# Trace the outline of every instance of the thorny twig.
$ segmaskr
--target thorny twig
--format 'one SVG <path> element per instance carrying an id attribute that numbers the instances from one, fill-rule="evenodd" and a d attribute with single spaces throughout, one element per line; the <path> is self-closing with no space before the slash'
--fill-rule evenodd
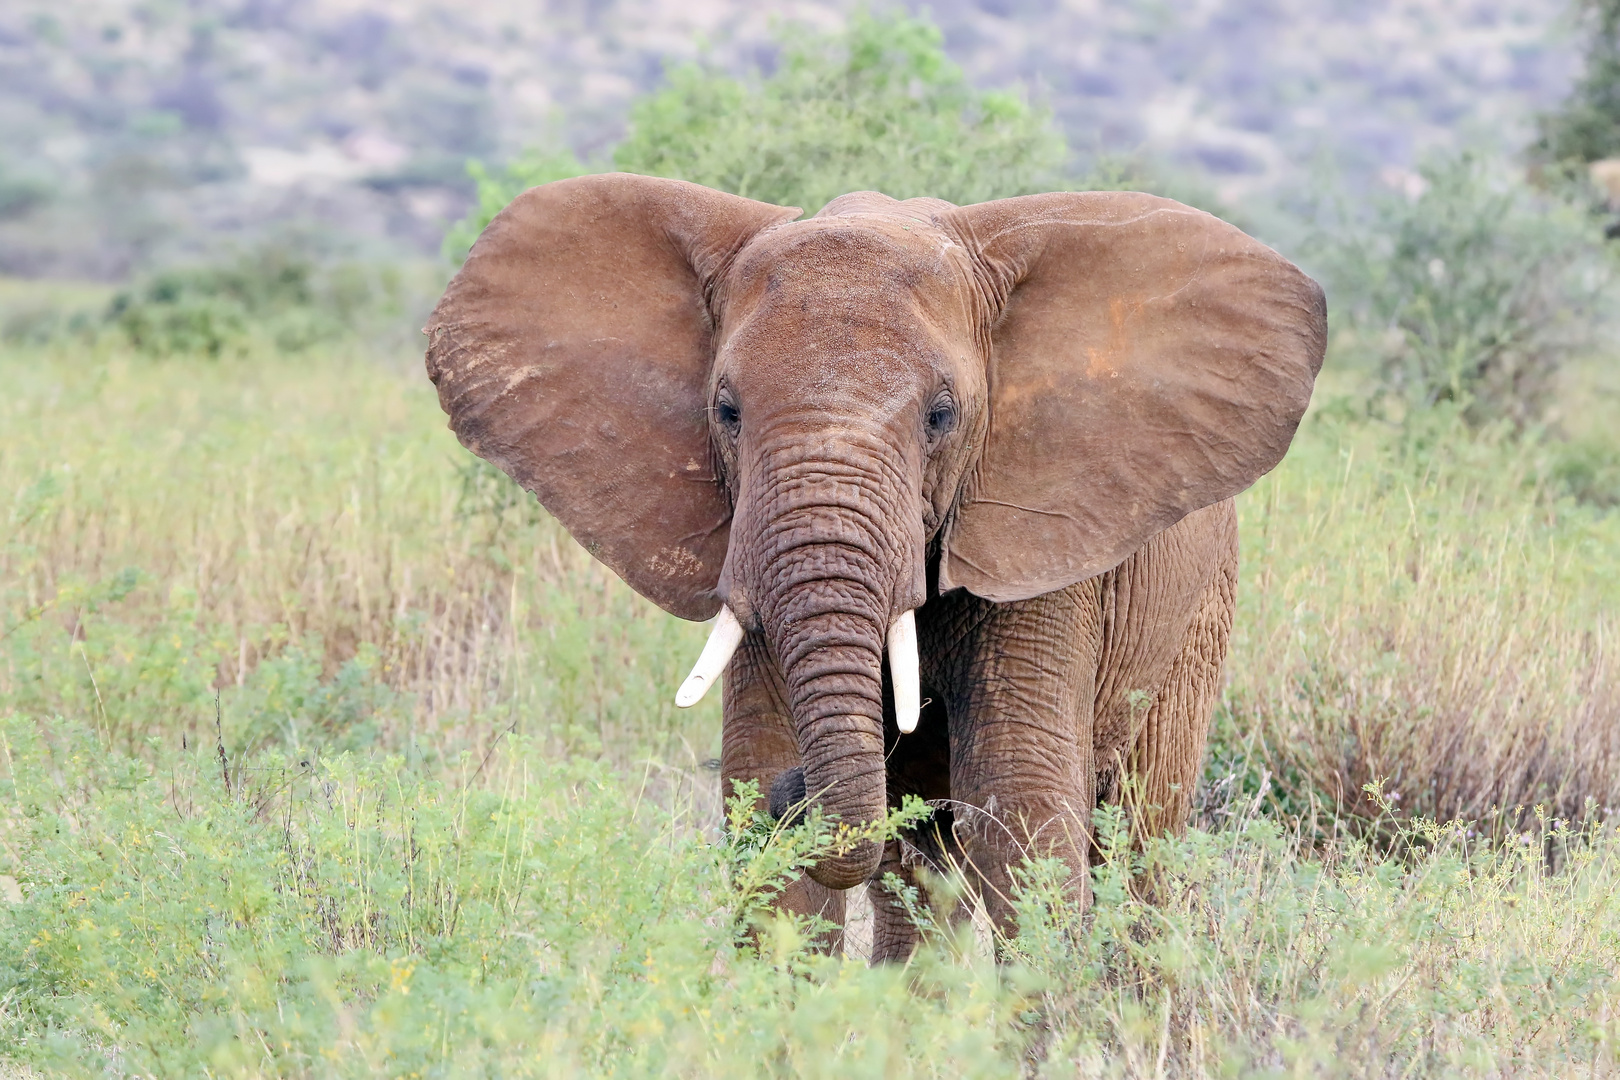
<path id="1" fill-rule="evenodd" d="M 221 692 L 216 687 L 216 747 L 226 794 L 231 794 L 231 781 L 227 754 L 223 738 Z"/>

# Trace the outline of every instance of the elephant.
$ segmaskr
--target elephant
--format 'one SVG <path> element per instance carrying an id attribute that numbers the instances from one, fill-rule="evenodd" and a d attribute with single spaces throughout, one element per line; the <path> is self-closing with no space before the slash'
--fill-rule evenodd
<path id="1" fill-rule="evenodd" d="M 867 882 L 874 903 L 873 961 L 907 957 L 918 938 L 891 883 L 914 883 L 917 852 L 958 860 L 998 929 L 1014 931 L 1015 867 L 1028 854 L 1060 859 L 1076 903 L 1087 904 L 1094 813 L 1131 790 L 1145 832 L 1184 829 L 1223 672 L 1234 613 L 1238 550 L 1234 497 L 1281 461 L 1303 416 L 1325 351 L 1326 301 L 1318 284 L 1283 257 L 1219 218 L 1152 194 L 1110 191 L 1033 194 L 967 206 L 860 191 L 837 198 L 813 216 L 676 180 L 603 173 L 530 188 L 490 222 L 428 322 L 427 369 L 459 441 L 525 486 L 591 554 L 669 614 L 716 624 L 676 703 L 687 706 L 723 680 L 722 785 L 757 780 L 777 816 L 812 805 L 839 822 L 868 825 L 911 794 L 939 807 L 932 820 L 901 840 L 866 840 L 819 860 L 779 896 L 782 908 L 844 922 L 844 891 Z"/>

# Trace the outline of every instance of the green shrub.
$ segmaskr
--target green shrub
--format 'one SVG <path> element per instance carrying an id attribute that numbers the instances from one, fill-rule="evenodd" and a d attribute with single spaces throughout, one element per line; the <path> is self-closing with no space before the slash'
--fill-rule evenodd
<path id="1" fill-rule="evenodd" d="M 226 778 L 211 747 L 158 750 L 149 761 L 111 753 L 89 727 L 0 715 L 0 1062 L 52 1076 L 512 1076 L 831 1077 L 1572 1076 L 1614 1065 L 1620 1000 L 1611 960 L 1620 859 L 1613 833 L 1540 819 L 1511 845 L 1482 843 L 1463 826 L 1398 823 L 1393 856 L 1341 837 L 1323 846 L 1262 817 L 1135 847 L 1124 814 L 1099 814 L 1093 910 L 1083 915 L 1062 888 L 1067 868 L 1042 860 L 1023 866 L 1013 898 L 1018 924 L 998 967 L 970 928 L 936 929 L 909 964 L 869 967 L 811 953 L 814 921 L 760 917 L 760 901 L 833 837 L 809 825 L 784 832 L 759 821 L 748 798 L 731 801 L 721 830 L 691 790 L 581 759 L 559 761 L 525 739 L 436 770 L 393 757 L 345 755 L 308 764 L 270 753 Z"/>
<path id="2" fill-rule="evenodd" d="M 976 91 L 943 53 L 940 31 L 922 18 L 855 14 L 842 34 L 820 35 L 790 24 L 777 32 L 782 54 L 775 73 L 739 79 L 700 65 L 687 65 L 670 72 L 668 87 L 633 104 L 629 134 L 612 154 L 616 169 L 686 180 L 762 201 L 799 206 L 811 214 L 837 195 L 868 188 L 899 198 L 930 196 L 964 204 L 1061 187 L 1066 148 L 1048 116 L 1007 91 Z M 533 152 L 496 171 L 476 161 L 468 168 L 477 185 L 477 206 L 445 236 L 444 250 L 457 262 L 496 213 L 526 188 L 588 171 L 570 154 Z"/>
<path id="3" fill-rule="evenodd" d="M 1582 73 L 1565 104 L 1540 118 L 1538 139 L 1531 152 L 1543 161 L 1576 165 L 1620 155 L 1620 0 L 1577 0 L 1589 34 Z"/>
<path id="4" fill-rule="evenodd" d="M 317 634 L 309 640 L 289 645 L 258 663 L 246 681 L 241 695 L 233 701 L 230 748 L 236 755 L 250 755 L 269 747 L 279 747 L 292 754 L 339 753 L 348 750 L 364 750 L 376 742 L 379 717 L 408 713 L 411 705 L 379 679 L 380 658 L 376 647 L 363 642 L 329 679 L 322 668 L 326 651 Z"/>
<path id="5" fill-rule="evenodd" d="M 695 65 L 672 71 L 668 88 L 633 106 L 629 133 L 613 154 L 622 170 L 684 179 L 767 202 L 799 206 L 812 214 L 833 197 L 852 190 L 874 189 L 898 198 L 931 196 L 962 204 L 1056 187 L 1066 155 L 1063 141 L 1047 116 L 1008 91 L 976 91 L 943 52 L 939 30 L 920 18 L 855 14 L 842 34 L 821 37 L 802 30 L 785 30 L 778 39 L 783 51 L 775 73 L 742 81 Z"/>
<path id="6" fill-rule="evenodd" d="M 1620 451 L 1610 443 L 1591 438 L 1575 438 L 1559 442 L 1553 449 L 1549 480 L 1581 502 L 1612 509 L 1620 506 Z"/>
<path id="7" fill-rule="evenodd" d="M 357 322 L 372 314 L 398 317 L 405 287 L 400 272 L 391 266 L 321 260 L 297 244 L 268 242 L 223 262 L 168 269 L 154 274 L 114 298 L 106 314 L 109 325 L 139 352 L 152 356 L 187 355 L 243 355 L 262 343 L 283 353 L 303 351 L 319 343 L 339 340 L 353 333 Z"/>
<path id="8" fill-rule="evenodd" d="M 1373 198 L 1364 212 L 1352 215 L 1317 239 L 1334 306 L 1351 335 L 1339 339 L 1339 355 L 1365 362 L 1376 375 L 1373 407 L 1417 413 L 1448 402 L 1475 425 L 1503 419 L 1520 428 L 1541 419 L 1564 364 L 1593 345 L 1600 303 L 1612 280 L 1612 267 L 1580 210 L 1537 192 L 1472 153 L 1432 161 L 1421 169 L 1425 187 L 1415 199 L 1392 194 Z"/>

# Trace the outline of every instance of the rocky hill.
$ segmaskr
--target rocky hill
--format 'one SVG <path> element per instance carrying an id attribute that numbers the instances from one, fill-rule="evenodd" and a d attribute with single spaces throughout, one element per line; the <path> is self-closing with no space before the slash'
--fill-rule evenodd
<path id="1" fill-rule="evenodd" d="M 110 278 L 268 229 L 294 229 L 331 242 L 430 252 L 467 197 L 466 159 L 504 157 L 526 146 L 566 143 L 590 161 L 618 137 L 630 99 L 657 85 L 667 64 L 701 56 L 735 70 L 772 64 L 771 25 L 786 19 L 834 29 L 849 5 L 838 1 L 769 4 L 730 0 L 13 0 L 0 9 L 0 273 Z M 1358 177 L 1397 182 L 1426 147 L 1464 140 L 1522 145 L 1533 113 L 1559 100 L 1574 75 L 1576 59 L 1564 0 L 936 0 L 927 7 L 946 35 L 947 49 L 980 85 L 1018 85 L 1051 107 L 1081 159 L 1102 152 L 1144 152 L 1202 174 L 1230 199 L 1294 182 L 1322 161 Z"/>

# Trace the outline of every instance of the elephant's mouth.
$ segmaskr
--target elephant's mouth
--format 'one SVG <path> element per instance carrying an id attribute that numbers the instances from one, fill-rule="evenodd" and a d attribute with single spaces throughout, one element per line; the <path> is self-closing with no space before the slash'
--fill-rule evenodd
<path id="1" fill-rule="evenodd" d="M 803 821 L 807 807 L 807 791 L 803 766 L 795 766 L 778 774 L 770 787 L 767 803 L 768 815 L 784 828 L 790 828 Z"/>
<path id="2" fill-rule="evenodd" d="M 903 734 L 915 731 L 920 713 L 920 663 L 914 610 L 900 615 L 888 630 L 886 643 L 893 685 L 897 727 Z M 693 669 L 677 691 L 674 704 L 681 708 L 689 708 L 697 704 L 718 680 L 742 641 L 744 631 L 739 621 L 729 608 L 723 606 L 717 616 L 709 637 Z"/>

